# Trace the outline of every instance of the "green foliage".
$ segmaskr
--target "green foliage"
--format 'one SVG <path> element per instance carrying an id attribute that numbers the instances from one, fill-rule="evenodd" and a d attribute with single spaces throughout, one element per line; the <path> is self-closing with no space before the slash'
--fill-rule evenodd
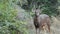
<path id="1" fill-rule="evenodd" d="M 17 20 L 16 18 L 17 14 L 17 11 L 13 5 L 13 4 L 12 0 L 0 0 L 0 34 L 18 34 L 23 32 L 23 34 L 27 34 L 26 30 L 27 31 L 28 30 L 24 27 L 26 27 L 25 24 L 26 26 L 27 22 Z"/>
<path id="2" fill-rule="evenodd" d="M 32 10 L 30 9 L 34 8 L 34 6 L 38 8 L 44 9 L 42 11 L 42 13 L 47 14 L 50 16 L 54 15 L 52 16 L 54 16 L 58 15 L 58 11 L 57 10 L 58 6 L 55 6 L 58 4 L 58 0 L 29 0 L 25 1 L 28 2 L 24 4 L 20 3 L 22 4 L 21 7 L 26 10 Z M 24 2 L 23 0 L 22 2 Z"/>

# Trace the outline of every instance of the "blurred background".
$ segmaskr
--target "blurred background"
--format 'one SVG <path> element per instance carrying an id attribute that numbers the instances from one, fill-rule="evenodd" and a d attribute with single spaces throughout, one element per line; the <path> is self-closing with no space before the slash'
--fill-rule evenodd
<path id="1" fill-rule="evenodd" d="M 34 9 L 34 6 L 38 7 L 43 11 L 40 13 L 45 14 L 46 14 L 50 16 L 51 20 L 51 25 L 50 29 L 51 27 L 51 32 L 54 34 L 60 34 L 60 0 L 0 0 L 0 34 L 35 34 L 35 29 L 33 23 L 34 12 L 32 11 L 35 11 L 31 9 Z"/>

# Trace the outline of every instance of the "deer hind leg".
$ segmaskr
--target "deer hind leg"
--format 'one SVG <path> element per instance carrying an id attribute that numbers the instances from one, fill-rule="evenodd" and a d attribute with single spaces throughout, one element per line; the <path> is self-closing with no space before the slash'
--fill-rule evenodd
<path id="1" fill-rule="evenodd" d="M 46 34 L 46 26 L 43 26 L 44 31 L 45 33 L 43 34 Z"/>
<path id="2" fill-rule="evenodd" d="M 52 34 L 51 30 L 50 29 L 50 25 L 47 26 L 48 29 L 47 29 L 50 34 Z"/>

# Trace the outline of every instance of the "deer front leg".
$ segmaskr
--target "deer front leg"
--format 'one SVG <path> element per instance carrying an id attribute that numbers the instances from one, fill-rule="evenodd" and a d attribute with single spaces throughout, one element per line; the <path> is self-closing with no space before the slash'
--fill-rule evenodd
<path id="1" fill-rule="evenodd" d="M 37 34 L 37 27 L 36 29 L 36 34 Z"/>

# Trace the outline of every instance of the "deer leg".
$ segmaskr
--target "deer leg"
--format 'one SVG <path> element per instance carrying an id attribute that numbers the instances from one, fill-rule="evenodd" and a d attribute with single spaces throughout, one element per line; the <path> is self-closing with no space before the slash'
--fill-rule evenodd
<path id="1" fill-rule="evenodd" d="M 40 27 L 39 29 L 39 34 L 40 34 Z"/>
<path id="2" fill-rule="evenodd" d="M 36 29 L 36 34 L 37 34 L 37 27 Z"/>
<path id="3" fill-rule="evenodd" d="M 43 28 L 45 33 L 43 34 L 46 34 L 46 27 L 44 25 Z"/>
<path id="4" fill-rule="evenodd" d="M 50 30 L 50 26 L 48 24 L 48 32 L 51 34 L 52 34 Z"/>

